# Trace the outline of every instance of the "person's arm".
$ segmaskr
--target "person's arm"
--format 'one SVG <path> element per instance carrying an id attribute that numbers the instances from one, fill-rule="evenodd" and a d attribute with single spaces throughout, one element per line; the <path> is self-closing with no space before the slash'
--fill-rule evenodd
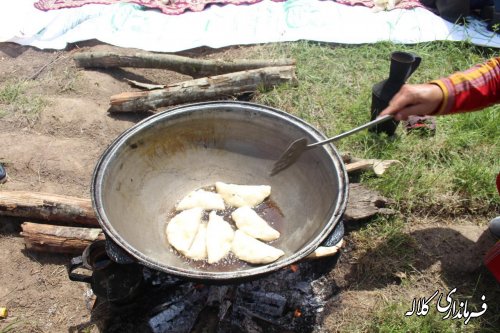
<path id="1" fill-rule="evenodd" d="M 393 114 L 397 120 L 406 120 L 409 115 L 442 115 L 479 110 L 500 101 L 500 57 L 491 59 L 484 63 L 477 65 L 466 71 L 454 73 L 448 77 L 432 81 L 428 84 L 414 85 L 404 85 L 399 92 L 395 95 L 381 115 L 389 114 Z"/>

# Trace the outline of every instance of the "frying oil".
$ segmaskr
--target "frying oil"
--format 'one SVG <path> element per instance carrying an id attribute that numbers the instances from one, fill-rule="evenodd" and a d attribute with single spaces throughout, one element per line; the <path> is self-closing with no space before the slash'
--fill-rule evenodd
<path id="1" fill-rule="evenodd" d="M 234 270 L 238 270 L 254 266 L 239 259 L 231 252 L 226 257 L 214 264 L 209 264 L 207 260 L 193 260 L 186 257 L 181 254 L 171 246 L 169 246 L 171 250 L 189 266 L 193 268 L 200 269 L 211 272 L 220 272 Z M 267 197 L 261 204 L 253 208 L 258 215 L 262 218 L 273 228 L 282 234 L 284 230 L 284 216 L 281 210 L 275 201 L 271 197 Z M 232 226 L 233 230 L 237 230 L 237 227 L 232 218 L 231 215 L 236 209 L 235 207 L 227 207 L 224 211 L 217 210 L 217 215 L 222 216 L 224 220 Z M 214 185 L 200 188 L 206 191 L 216 192 Z M 168 221 L 178 213 L 174 207 L 168 216 Z M 204 211 L 202 221 L 208 221 L 210 211 Z M 264 243 L 272 245 L 272 244 L 280 239 Z"/>

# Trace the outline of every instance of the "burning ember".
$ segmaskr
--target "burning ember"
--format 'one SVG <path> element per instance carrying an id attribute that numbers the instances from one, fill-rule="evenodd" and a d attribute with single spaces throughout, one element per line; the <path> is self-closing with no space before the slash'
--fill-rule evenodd
<path id="1" fill-rule="evenodd" d="M 112 303 L 98 297 L 92 312 L 92 321 L 104 332 L 198 333 L 205 332 L 227 333 L 234 332 L 320 332 L 324 306 L 329 299 L 338 292 L 337 288 L 328 277 L 328 273 L 336 263 L 338 255 L 334 257 L 305 261 L 252 280 L 235 284 L 221 285 L 213 285 L 184 281 L 165 273 L 144 268 L 144 284 L 137 296 L 124 302 Z"/>
<path id="2" fill-rule="evenodd" d="M 75 328 L 80 329 L 95 324 L 101 332 L 112 333 L 230 333 L 234 332 L 251 333 L 292 333 L 309 333 L 322 332 L 323 311 L 327 301 L 340 291 L 329 276 L 341 253 L 330 256 L 303 260 L 274 272 L 264 275 L 247 279 L 227 282 L 193 282 L 159 271 L 151 269 L 136 263 L 111 241 L 96 241 L 86 248 L 82 256 L 73 258 L 68 272 L 70 280 L 90 283 L 93 292 L 96 296 L 90 321 Z M 321 245 L 328 247 L 340 243 L 344 233 L 343 223 L 339 223 L 335 229 Z M 91 276 L 79 275 L 75 270 L 90 265 L 94 270 Z"/>

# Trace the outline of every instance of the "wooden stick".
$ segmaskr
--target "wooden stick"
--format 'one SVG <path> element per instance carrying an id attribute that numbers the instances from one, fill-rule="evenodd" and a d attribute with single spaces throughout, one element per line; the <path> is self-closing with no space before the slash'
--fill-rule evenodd
<path id="1" fill-rule="evenodd" d="M 25 222 L 21 225 L 22 229 L 21 235 L 24 237 L 26 248 L 30 250 L 45 252 L 62 253 L 81 254 L 88 245 L 97 240 L 103 240 L 105 237 L 100 228 L 88 228 L 74 227 L 58 226 L 27 222 Z"/>
<path id="2" fill-rule="evenodd" d="M 338 243 L 332 246 L 328 247 L 320 246 L 316 248 L 313 252 L 306 257 L 306 259 L 313 259 L 327 257 L 335 255 L 342 247 L 344 243 L 344 239 L 341 239 Z"/>
<path id="3" fill-rule="evenodd" d="M 186 81 L 175 84 L 169 85 L 164 89 L 150 91 L 136 92 L 127 92 L 111 96 L 110 104 L 111 104 L 110 112 L 128 112 L 147 111 L 154 110 L 160 107 L 168 106 L 190 102 L 202 101 L 232 96 L 236 94 L 255 91 L 260 88 L 269 89 L 274 86 L 284 83 L 296 84 L 295 66 L 282 66 L 280 67 L 270 67 L 251 70 Z"/>
<path id="4" fill-rule="evenodd" d="M 29 80 L 35 80 L 46 67 L 53 64 L 59 60 L 59 59 L 63 58 L 63 54 L 64 54 L 61 50 L 56 56 L 56 57 L 48 62 L 44 65 L 38 70 L 30 77 L 29 76 Z"/>
<path id="5" fill-rule="evenodd" d="M 142 89 L 149 90 L 162 89 L 166 87 L 166 85 L 156 84 L 150 84 L 137 81 L 124 78 L 132 86 L 134 86 Z"/>
<path id="6" fill-rule="evenodd" d="M 72 223 L 90 226 L 99 226 L 92 207 L 91 201 L 88 199 L 44 193 L 38 193 L 23 191 L 0 191 L 0 216 L 9 216 L 29 218 Z"/>
<path id="7" fill-rule="evenodd" d="M 346 164 L 346 171 L 349 172 L 347 173 L 356 171 L 361 170 L 371 169 L 373 166 L 373 161 L 371 160 L 360 160 L 358 161 Z"/>
<path id="8" fill-rule="evenodd" d="M 244 59 L 231 61 L 215 60 L 205 60 L 166 54 L 142 53 L 137 53 L 128 55 L 111 52 L 83 52 L 75 55 L 74 58 L 76 66 L 81 67 L 90 68 L 94 67 L 101 68 L 126 67 L 154 68 L 171 70 L 197 78 L 203 77 L 266 67 L 295 65 L 295 60 L 291 59 L 265 60 L 248 60 Z"/>
<path id="9" fill-rule="evenodd" d="M 386 172 L 388 168 L 394 165 L 403 165 L 403 163 L 397 160 L 390 160 L 368 159 L 360 159 L 354 158 L 349 162 L 351 163 L 346 165 L 348 172 L 362 169 L 366 170 L 367 169 L 372 169 L 377 176 L 381 176 Z"/>

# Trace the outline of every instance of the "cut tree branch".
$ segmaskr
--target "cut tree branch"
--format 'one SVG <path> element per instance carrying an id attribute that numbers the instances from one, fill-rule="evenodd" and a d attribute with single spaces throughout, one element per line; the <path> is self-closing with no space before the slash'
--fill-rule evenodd
<path id="1" fill-rule="evenodd" d="M 8 216 L 29 218 L 71 223 L 90 226 L 98 226 L 98 224 L 90 200 L 74 197 L 51 194 L 47 193 L 20 191 L 0 191 L 0 216 Z"/>
<path id="2" fill-rule="evenodd" d="M 355 162 L 349 163 L 346 164 L 346 169 L 348 173 L 360 170 L 365 170 L 369 169 L 373 167 L 373 162 L 368 160 L 360 160 Z"/>
<path id="3" fill-rule="evenodd" d="M 74 58 L 77 67 L 94 68 L 134 67 L 141 68 L 152 68 L 165 69 L 188 75 L 197 78 L 208 76 L 217 75 L 265 67 L 282 66 L 286 66 L 295 65 L 295 60 L 291 59 L 265 60 L 250 60 L 244 59 L 231 61 L 215 60 L 206 60 L 166 54 L 142 53 L 137 53 L 128 55 L 110 52 L 83 52 L 75 55 Z"/>
<path id="4" fill-rule="evenodd" d="M 43 224 L 25 222 L 21 225 L 22 229 L 21 235 L 24 237 L 26 248 L 32 251 L 76 254 L 81 254 L 88 245 L 97 240 L 104 240 L 105 237 L 100 228 L 88 228 L 74 227 L 58 226 Z"/>
<path id="5" fill-rule="evenodd" d="M 128 79 L 124 79 L 132 86 L 137 87 L 142 89 L 149 90 L 162 89 L 166 87 L 166 85 L 157 84 L 153 84 L 145 83 L 133 80 Z"/>
<path id="6" fill-rule="evenodd" d="M 111 96 L 109 112 L 126 112 L 149 111 L 162 107 L 180 104 L 190 102 L 203 101 L 225 97 L 247 92 L 253 92 L 260 88 L 269 89 L 277 85 L 284 83 L 296 84 L 297 80 L 294 66 L 282 66 L 280 67 L 269 67 L 191 80 L 169 85 L 164 89 L 150 91 L 136 92 L 127 92 Z"/>

